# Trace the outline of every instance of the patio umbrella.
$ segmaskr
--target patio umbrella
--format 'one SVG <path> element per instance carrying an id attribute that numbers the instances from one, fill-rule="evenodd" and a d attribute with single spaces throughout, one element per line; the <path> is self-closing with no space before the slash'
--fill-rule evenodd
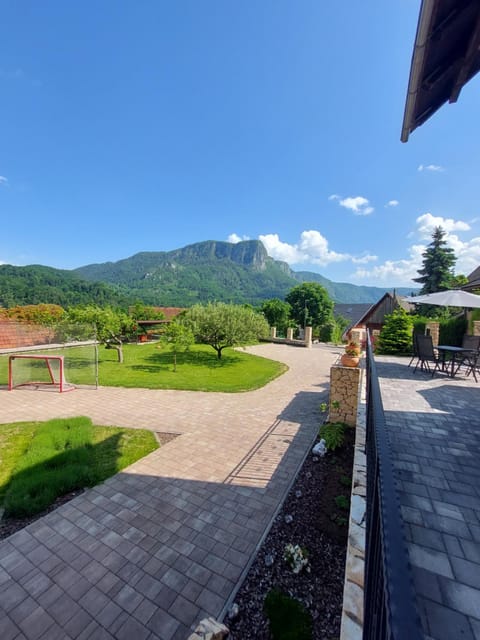
<path id="1" fill-rule="evenodd" d="M 428 304 L 442 306 L 447 306 L 473 308 L 480 308 L 480 296 L 466 292 L 462 290 L 448 290 L 419 296 L 412 296 L 404 298 L 407 302 L 418 304 Z"/>

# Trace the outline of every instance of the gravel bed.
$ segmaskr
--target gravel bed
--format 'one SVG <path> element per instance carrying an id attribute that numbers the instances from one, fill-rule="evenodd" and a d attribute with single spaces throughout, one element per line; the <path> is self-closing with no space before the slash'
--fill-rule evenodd
<path id="1" fill-rule="evenodd" d="M 347 480 L 351 480 L 353 457 L 354 430 L 348 429 L 346 446 L 337 452 L 330 452 L 322 459 L 309 453 L 288 495 L 235 598 L 240 613 L 232 618 L 227 615 L 225 623 L 230 629 L 230 640 L 270 640 L 269 624 L 262 610 L 265 597 L 272 588 L 277 588 L 286 594 L 299 600 L 311 614 L 313 621 L 313 640 L 332 640 L 339 637 L 343 597 L 343 588 L 348 528 L 348 511 L 338 507 L 335 498 L 341 494 L 350 499 L 350 490 Z M 294 573 L 283 557 L 285 546 L 290 543 L 298 544 L 308 551 L 310 572 L 304 568 L 298 575 Z"/>

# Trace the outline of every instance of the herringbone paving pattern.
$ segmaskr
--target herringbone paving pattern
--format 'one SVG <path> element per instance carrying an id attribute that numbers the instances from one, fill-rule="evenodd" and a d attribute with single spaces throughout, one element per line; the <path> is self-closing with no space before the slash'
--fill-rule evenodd
<path id="1" fill-rule="evenodd" d="M 96 391 L 80 389 L 64 394 L 26 390 L 0 391 L 2 423 L 86 414 L 98 423 L 180 433 L 179 437 L 96 488 L 90 490 L 0 543 L 0 639 L 39 640 L 102 638 L 164 640 L 187 638 L 190 628 L 205 615 L 220 616 L 243 575 L 316 434 L 320 422 L 319 405 L 327 396 L 330 366 L 340 350 L 317 345 L 308 350 L 280 345 L 260 345 L 251 351 L 287 363 L 290 371 L 262 389 L 243 394 L 224 394 L 103 388 Z"/>

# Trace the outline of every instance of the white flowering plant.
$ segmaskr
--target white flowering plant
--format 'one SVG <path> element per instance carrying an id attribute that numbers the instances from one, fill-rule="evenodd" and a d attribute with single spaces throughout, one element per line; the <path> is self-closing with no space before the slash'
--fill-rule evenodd
<path id="1" fill-rule="evenodd" d="M 289 564 L 294 574 L 298 574 L 304 569 L 308 572 L 310 572 L 310 568 L 308 558 L 308 552 L 306 548 L 297 544 L 295 545 L 290 543 L 285 546 L 283 558 Z"/>

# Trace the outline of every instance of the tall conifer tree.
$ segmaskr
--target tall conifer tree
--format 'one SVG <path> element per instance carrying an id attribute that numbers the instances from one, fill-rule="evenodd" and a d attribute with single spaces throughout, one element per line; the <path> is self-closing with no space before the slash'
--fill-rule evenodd
<path id="1" fill-rule="evenodd" d="M 429 294 L 449 289 L 454 275 L 454 268 L 456 261 L 456 257 L 452 248 L 448 247 L 444 237 L 446 233 L 440 226 L 436 227 L 432 235 L 432 241 L 423 254 L 423 267 L 418 270 L 419 277 L 412 280 L 423 285 L 419 295 Z"/>

